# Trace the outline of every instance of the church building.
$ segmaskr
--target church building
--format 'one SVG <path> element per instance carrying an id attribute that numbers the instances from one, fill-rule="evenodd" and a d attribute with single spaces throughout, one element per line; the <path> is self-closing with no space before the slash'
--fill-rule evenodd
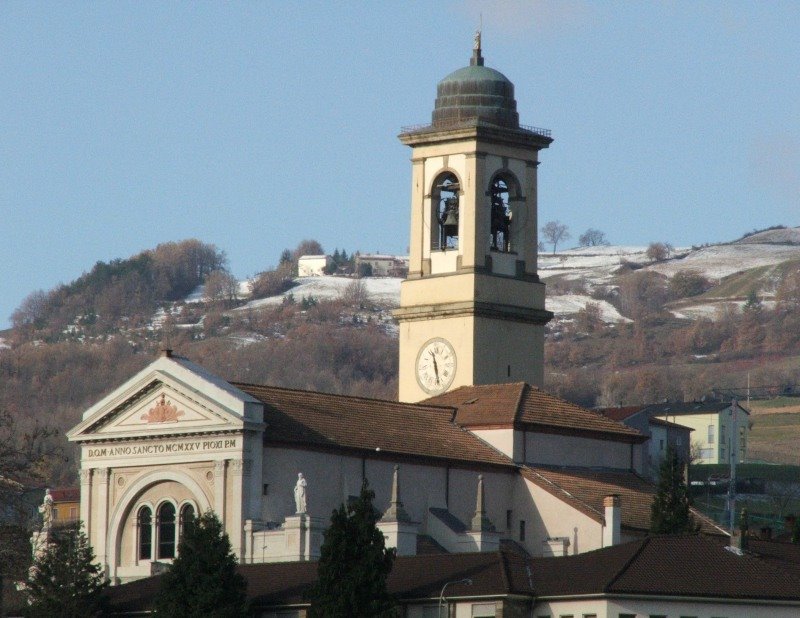
<path id="1" fill-rule="evenodd" d="M 412 151 L 409 270 L 395 315 L 400 325 L 399 402 L 229 382 L 169 350 L 83 413 L 82 420 L 68 435 L 81 448 L 80 515 L 99 561 L 115 584 L 156 574 L 174 559 L 183 525 L 197 514 L 210 508 L 221 518 L 241 564 L 316 560 L 331 511 L 357 494 L 365 478 L 376 493 L 375 506 L 385 513 L 379 527 L 400 556 L 498 551 L 509 546 L 532 557 L 571 556 L 643 537 L 649 528 L 653 486 L 642 477 L 646 437 L 631 427 L 543 392 L 544 326 L 553 315 L 545 309 L 545 287 L 537 275 L 537 173 L 540 152 L 551 145 L 550 132 L 520 124 L 512 84 L 502 73 L 485 66 L 478 37 L 470 63 L 440 81 L 431 124 L 403 129 L 399 139 Z M 707 533 L 725 533 L 696 513 Z"/>

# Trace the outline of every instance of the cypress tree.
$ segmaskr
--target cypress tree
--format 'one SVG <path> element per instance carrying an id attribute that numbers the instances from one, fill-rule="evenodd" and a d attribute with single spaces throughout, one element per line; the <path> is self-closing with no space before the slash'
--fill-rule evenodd
<path id="1" fill-rule="evenodd" d="M 651 507 L 651 532 L 658 534 L 696 532 L 698 528 L 690 514 L 690 503 L 687 486 L 685 482 L 681 463 L 677 453 L 669 446 L 659 468 L 659 477 L 656 494 Z"/>
<path id="2" fill-rule="evenodd" d="M 395 549 L 386 549 L 383 535 L 376 525 L 379 515 L 373 506 L 374 492 L 369 489 L 365 478 L 358 499 L 348 505 L 343 504 L 333 511 L 330 526 L 325 533 L 318 569 L 318 581 L 312 593 L 311 618 L 387 617 L 396 615 L 397 604 L 387 590 L 386 582 L 395 558 Z"/>
<path id="3" fill-rule="evenodd" d="M 237 618 L 246 615 L 246 581 L 242 575 L 236 572 L 237 563 L 227 534 L 223 532 L 222 524 L 213 512 L 208 511 L 185 527 L 178 546 L 178 555 L 162 578 L 160 589 L 155 601 L 155 615 L 173 618 Z"/>
<path id="4" fill-rule="evenodd" d="M 70 529 L 54 532 L 52 539 L 35 561 L 26 584 L 26 592 L 29 604 L 24 611 L 25 616 L 33 618 L 49 618 L 55 616 L 62 618 L 85 618 L 103 615 L 104 605 L 103 593 L 107 583 L 105 576 L 100 565 L 95 562 L 95 556 L 86 536 L 81 529 Z"/>

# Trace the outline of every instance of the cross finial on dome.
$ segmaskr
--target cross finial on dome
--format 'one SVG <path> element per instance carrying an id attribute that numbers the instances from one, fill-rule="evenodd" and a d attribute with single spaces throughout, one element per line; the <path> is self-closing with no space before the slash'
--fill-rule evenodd
<path id="1" fill-rule="evenodd" d="M 471 66 L 483 66 L 484 62 L 483 58 L 481 54 L 481 31 L 480 29 L 476 31 L 474 36 L 473 53 L 470 63 Z"/>

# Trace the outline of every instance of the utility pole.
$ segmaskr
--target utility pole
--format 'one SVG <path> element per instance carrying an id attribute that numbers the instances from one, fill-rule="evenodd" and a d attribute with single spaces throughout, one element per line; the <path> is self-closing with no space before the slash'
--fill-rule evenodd
<path id="1" fill-rule="evenodd" d="M 731 536 L 733 536 L 735 529 L 736 499 L 736 455 L 735 448 L 738 435 L 738 416 L 737 412 L 738 406 L 736 399 L 732 399 L 731 405 L 732 427 L 729 433 L 729 461 L 730 467 L 728 496 L 729 518 L 729 525 Z"/>

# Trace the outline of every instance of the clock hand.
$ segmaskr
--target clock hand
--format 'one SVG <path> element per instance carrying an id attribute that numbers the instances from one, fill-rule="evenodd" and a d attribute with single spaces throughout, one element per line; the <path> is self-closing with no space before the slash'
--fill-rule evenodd
<path id="1" fill-rule="evenodd" d="M 432 352 L 431 355 L 433 360 L 434 370 L 436 378 L 436 385 L 440 384 L 439 374 L 438 370 L 438 366 L 435 355 Z"/>

